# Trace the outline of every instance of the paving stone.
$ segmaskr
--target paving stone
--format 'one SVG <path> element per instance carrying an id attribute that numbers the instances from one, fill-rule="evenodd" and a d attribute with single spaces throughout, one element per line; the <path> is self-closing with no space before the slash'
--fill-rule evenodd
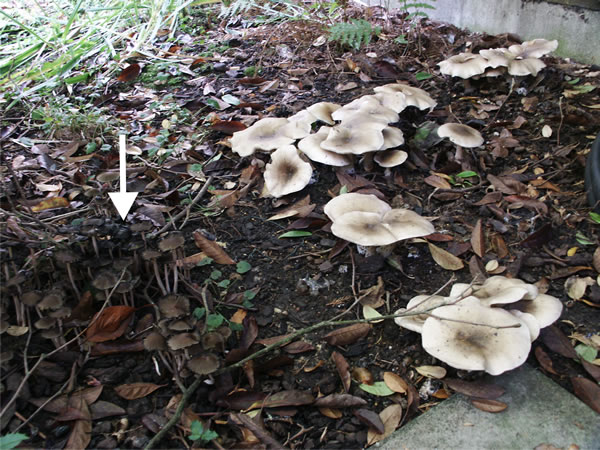
<path id="1" fill-rule="evenodd" d="M 385 450 L 452 449 L 532 449 L 541 444 L 549 444 L 558 448 L 566 448 L 573 443 L 583 449 L 600 450 L 600 416 L 585 404 L 544 375 L 530 366 L 525 365 L 508 373 L 486 380 L 505 387 L 506 391 L 498 400 L 508 404 L 508 408 L 501 413 L 486 413 L 472 406 L 468 398 L 460 394 L 456 394 L 396 431 L 378 447 Z"/>

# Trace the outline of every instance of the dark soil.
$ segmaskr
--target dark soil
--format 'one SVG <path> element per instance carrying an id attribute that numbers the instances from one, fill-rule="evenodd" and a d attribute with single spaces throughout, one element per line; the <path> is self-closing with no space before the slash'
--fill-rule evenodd
<path id="1" fill-rule="evenodd" d="M 99 401 L 89 401 L 91 416 L 75 405 L 41 409 L 19 430 L 31 436 L 28 447 L 63 448 L 85 421 L 92 417 L 90 448 L 142 448 L 165 424 L 179 403 L 182 386 L 189 386 L 195 378 L 182 361 L 204 351 L 199 343 L 189 349 L 163 352 L 178 373 L 175 378 L 156 352 L 145 351 L 141 341 L 155 328 L 168 335 L 174 319 L 167 320 L 156 306 L 162 296 L 150 263 L 139 256 L 144 248 L 156 249 L 162 236 L 153 235 L 192 200 L 209 175 L 214 177 L 206 195 L 176 224 L 185 238 L 184 256 L 198 254 L 194 231 L 217 243 L 235 262 L 247 261 L 252 269 L 240 275 L 235 266 L 214 263 L 182 269 L 178 292 L 190 298 L 189 313 L 184 317 L 198 337 L 206 335 L 205 318 L 193 318 L 193 310 L 204 307 L 228 320 L 245 310 L 245 320 L 234 331 L 212 350 L 223 368 L 265 347 L 253 341 L 287 334 L 347 312 L 341 319 L 362 319 L 361 305 L 348 309 L 366 289 L 383 283 L 381 314 L 391 314 L 417 294 L 432 294 L 452 278 L 469 283 L 493 259 L 506 269 L 501 274 L 540 284 L 564 303 L 564 312 L 556 327 L 533 344 L 529 361 L 571 391 L 571 376 L 593 378 L 576 360 L 561 355 L 556 336 L 591 336 L 598 333 L 600 290 L 595 282 L 578 301 L 568 297 L 564 283 L 570 276 L 597 278 L 598 224 L 589 218 L 583 182 L 586 155 L 600 127 L 597 112 L 600 89 L 565 98 L 574 78 L 597 85 L 600 69 L 545 56 L 546 68 L 537 76 L 516 80 L 474 81 L 469 91 L 462 82 L 440 75 L 436 63 L 461 51 L 512 45 L 517 37 L 478 35 L 424 20 L 420 26 L 420 47 L 413 33 L 407 46 L 393 42 L 405 25 L 400 15 L 386 23 L 375 8 L 370 19 L 383 26 L 383 34 L 364 50 L 351 52 L 334 43 L 312 46 L 323 31 L 313 24 L 298 22 L 247 29 L 244 38 L 232 38 L 214 23 L 209 40 L 230 44 L 220 57 L 196 69 L 197 81 L 151 91 L 159 99 L 173 93 L 176 104 L 192 112 L 196 121 L 171 133 L 178 141 L 169 157 L 131 159 L 128 190 L 142 191 L 127 220 L 122 221 L 105 194 L 117 190 L 117 181 L 98 182 L 94 176 L 118 166 L 118 152 L 99 153 L 80 163 L 49 155 L 80 137 L 66 134 L 37 155 L 9 140 L 3 141 L 2 246 L 2 319 L 9 325 L 29 326 L 23 335 L 2 334 L 2 406 L 18 391 L 19 397 L 2 418 L 2 434 L 14 431 L 41 406 L 40 399 L 102 385 Z M 388 321 L 374 324 L 367 335 L 342 346 L 330 345 L 323 337 L 333 329 L 327 327 L 300 337 L 294 347 L 273 350 L 236 369 L 212 375 L 193 393 L 180 421 L 158 445 L 164 448 L 190 448 L 189 427 L 197 419 L 220 436 L 206 446 L 218 448 L 253 448 L 279 445 L 296 448 L 361 448 L 366 446 L 368 426 L 354 414 L 356 407 L 314 408 L 297 390 L 316 396 L 345 392 L 331 353 L 338 352 L 346 359 L 355 378 L 382 381 L 384 372 L 397 373 L 409 384 L 408 394 L 381 397 L 366 393 L 353 381 L 349 393 L 366 401 L 364 408 L 378 413 L 393 402 L 403 407 L 402 425 L 452 393 L 442 380 L 431 380 L 416 373 L 415 366 L 440 365 L 448 369 L 448 377 L 475 380 L 483 374 L 454 370 L 422 351 L 419 336 Z M 249 124 L 261 116 L 287 117 L 321 100 L 344 104 L 396 79 L 424 89 L 439 103 L 432 112 L 408 108 L 398 125 L 405 134 L 409 161 L 387 172 L 377 166 L 367 171 L 359 162 L 350 174 L 314 163 L 314 182 L 302 191 L 278 200 L 263 198 L 260 171 L 248 178 L 248 167 L 269 162 L 267 153 L 241 159 L 222 144 L 226 136 L 211 130 L 200 143 L 193 141 L 193 135 L 211 127 L 200 119 L 210 112 L 221 120 L 243 120 Z M 453 273 L 434 262 L 426 243 L 408 242 L 397 246 L 388 260 L 379 255 L 366 258 L 331 234 L 322 208 L 345 185 L 349 191 L 376 192 L 394 206 L 404 206 L 432 219 L 437 233 L 429 240 L 464 260 L 466 267 Z M 113 295 L 112 306 L 129 304 L 136 307 L 121 337 L 93 345 L 81 337 L 40 364 L 32 375 L 26 374 L 43 354 L 72 339 L 102 307 L 103 292 L 93 287 L 92 278 L 107 269 L 119 276 L 126 258 L 130 275 L 138 281 L 131 293 Z M 132 95 L 141 86 L 136 82 L 112 84 L 101 98 L 115 116 L 128 120 L 139 147 L 150 151 L 169 111 L 143 123 L 135 118 L 155 100 Z M 453 160 L 454 146 L 446 141 L 418 146 L 413 139 L 417 129 L 425 122 L 461 122 L 480 130 L 487 143 L 469 153 L 462 165 Z M 47 340 L 33 323 L 53 310 L 22 306 L 23 294 L 34 290 L 44 295 L 59 288 L 66 308 L 59 333 Z M 64 183 L 58 194 L 72 201 L 69 207 L 35 212 L 26 209 L 44 196 L 33 183 Z M 287 397 L 265 409 L 253 420 L 260 431 L 251 435 L 234 414 L 284 392 Z M 205 100 L 226 94 L 263 105 L 258 110 L 247 108 L 211 111 Z M 433 174 L 455 175 L 469 169 L 479 174 L 448 189 L 435 188 L 423 180 Z M 272 215 L 306 197 L 316 206 L 310 215 L 269 221 Z M 139 381 L 161 386 L 155 391 L 129 401 L 117 394 L 114 388 Z M 265 82 L 279 80 L 278 87 L 261 92 L 260 86 L 240 84 L 245 68 L 260 65 Z M 473 227 L 481 219 L 487 246 L 482 258 L 475 255 L 470 243 Z M 499 190 L 488 175 L 514 181 L 515 192 L 506 191 L 491 203 L 480 202 L 485 195 Z M 65 263 L 56 260 L 58 250 L 70 249 L 79 259 L 71 267 L 79 297 L 71 285 Z M 12 137 L 49 138 L 24 121 L 12 131 Z M 191 180 L 186 164 L 202 164 L 221 151 L 223 157 L 204 166 L 202 178 Z M 496 152 L 507 132 L 515 141 L 500 157 Z M 286 230 L 310 231 L 310 237 L 278 238 Z M 172 282 L 172 257 L 159 258 L 159 272 L 166 266 Z M 209 44 L 191 44 L 186 54 L 201 54 Z M 551 138 L 541 136 L 544 124 L 553 129 Z M 176 189 L 195 183 L 194 192 L 180 192 Z M 433 77 L 418 82 L 418 72 L 429 72 Z M 108 411 L 99 413 L 93 405 L 101 401 Z M 339 90 L 349 81 L 358 84 L 355 89 Z M 19 324 L 15 305 L 25 313 Z M 86 291 L 98 300 L 86 303 Z M 359 68 L 348 70 L 349 60 Z"/>

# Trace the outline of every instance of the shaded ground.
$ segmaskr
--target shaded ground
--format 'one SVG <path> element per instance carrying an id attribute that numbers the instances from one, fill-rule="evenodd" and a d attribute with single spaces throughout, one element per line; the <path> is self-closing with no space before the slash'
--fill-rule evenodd
<path id="1" fill-rule="evenodd" d="M 142 75 L 126 82 L 114 80 L 98 95 L 97 105 L 129 129 L 128 190 L 141 192 L 126 222 L 121 220 L 106 195 L 118 188 L 116 138 L 107 134 L 92 152 L 84 140 L 89 122 L 81 129 L 52 128 L 53 136 L 16 114 L 4 122 L 2 195 L 2 405 L 18 390 L 19 398 L 2 418 L 3 433 L 16 430 L 42 403 L 59 391 L 70 393 L 85 387 L 85 394 L 47 404 L 20 431 L 32 436 L 31 447 L 61 448 L 91 434 L 90 448 L 141 448 L 167 423 L 180 400 L 181 386 L 190 386 L 194 375 L 184 366 L 189 357 L 210 351 L 223 368 L 272 343 L 260 340 L 287 334 L 346 311 L 344 319 L 363 318 L 357 306 L 347 311 L 367 289 L 380 284 L 381 314 L 392 313 L 417 294 L 432 294 L 453 276 L 466 283 L 498 262 L 499 272 L 540 286 L 564 302 L 562 320 L 534 344 L 529 360 L 572 391 L 571 377 L 598 377 L 598 367 L 591 364 L 585 372 L 565 335 L 580 343 L 598 333 L 600 290 L 594 282 L 600 264 L 592 258 L 598 244 L 598 225 L 589 218 L 582 180 L 587 150 L 600 128 L 598 90 L 569 92 L 586 83 L 597 86 L 600 69 L 544 57 L 547 66 L 537 77 L 474 81 L 472 87 L 440 75 L 436 63 L 467 48 L 508 47 L 516 37 L 473 35 L 442 24 L 423 22 L 419 40 L 408 28 L 409 45 L 394 41 L 406 25 L 400 15 L 384 20 L 382 10 L 368 10 L 384 32 L 362 51 L 346 52 L 338 43 L 314 44 L 323 32 L 313 24 L 299 22 L 248 29 L 241 38 L 226 33 L 205 15 L 188 22 L 211 30 L 200 37 L 182 32 L 171 51 L 205 59 L 161 66 L 154 59 L 140 59 Z M 360 448 L 367 444 L 368 413 L 352 414 L 359 407 L 378 413 L 392 403 L 402 406 L 401 424 L 444 399 L 452 390 L 415 372 L 415 366 L 442 365 L 450 376 L 477 380 L 479 373 L 464 373 L 443 365 L 422 350 L 418 334 L 399 328 L 390 319 L 333 346 L 324 336 L 331 328 L 304 335 L 295 344 L 260 356 L 242 367 L 206 378 L 190 399 L 181 421 L 160 443 L 160 447 L 187 448 L 192 420 L 219 434 L 208 446 L 216 447 Z M 350 174 L 314 163 L 315 181 L 307 189 L 276 201 L 263 197 L 260 169 L 269 159 L 267 153 L 241 159 L 226 147 L 216 120 L 242 120 L 248 124 L 263 116 L 287 117 L 320 100 L 342 104 L 398 79 L 423 88 L 439 103 L 431 113 L 410 108 L 400 115 L 409 161 L 387 172 L 375 166 L 367 170 L 358 161 Z M 433 220 L 437 232 L 429 240 L 465 261 L 462 270 L 447 271 L 431 258 L 426 242 L 398 245 L 388 261 L 378 255 L 365 258 L 329 233 L 322 207 L 343 185 L 349 191 L 376 192 L 394 206 L 406 206 Z M 310 405 L 317 396 L 345 392 L 338 372 L 342 363 L 331 358 L 335 351 L 347 361 L 355 381 L 382 381 L 385 372 L 395 372 L 409 385 L 405 394 L 378 396 L 366 392 L 353 382 L 348 391 L 356 404 Z M 142 250 L 157 249 L 162 237 L 156 234 L 209 182 L 207 193 L 174 222 L 186 241 L 177 253 L 157 256 L 157 271 L 165 288 L 174 289 L 174 258 L 178 260 L 177 291 L 188 299 L 163 303 L 152 260 L 143 260 Z M 449 141 L 413 139 L 424 124 L 460 121 L 480 130 L 487 142 L 457 164 Z M 111 288 L 103 289 L 95 279 L 102 272 L 131 283 L 111 296 L 111 305 L 136 307 L 118 310 L 89 337 L 69 341 L 83 331 Z M 186 333 L 189 344 L 169 343 L 161 353 L 144 350 L 143 339 L 156 329 L 168 339 Z M 284 208 L 304 199 L 313 211 L 280 220 L 267 220 Z M 592 277 L 584 296 L 567 296 L 564 282 L 571 277 Z M 472 249 L 472 230 L 480 219 L 486 248 L 481 258 Z M 233 412 L 246 411 L 256 400 L 265 407 L 250 425 Z M 38 366 L 19 386 L 39 355 L 70 342 Z M 58 209 L 38 202 L 49 192 L 69 205 Z M 312 234 L 296 238 L 278 238 L 286 230 L 303 230 Z M 91 95 L 92 86 L 82 86 L 73 95 Z M 218 264 L 225 254 L 238 264 Z M 477 176 L 458 178 L 460 172 L 475 171 Z M 553 130 L 549 138 L 542 135 L 544 124 Z M 202 250 L 214 259 L 212 263 L 197 254 Z M 165 77 L 143 78 L 155 70 Z"/>

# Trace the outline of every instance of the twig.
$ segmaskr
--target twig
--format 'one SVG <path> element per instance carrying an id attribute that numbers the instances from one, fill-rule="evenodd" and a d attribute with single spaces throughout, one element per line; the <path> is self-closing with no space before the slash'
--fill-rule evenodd
<path id="1" fill-rule="evenodd" d="M 203 197 L 214 178 L 215 177 L 211 175 L 206 181 L 203 187 L 193 199 L 187 206 L 187 207 L 174 216 L 171 221 L 164 225 L 159 231 L 149 234 L 147 238 L 151 239 L 164 232 L 168 230 L 179 219 L 185 215 L 188 214 L 192 207 L 194 205 Z"/>
<path id="2" fill-rule="evenodd" d="M 556 144 L 558 148 L 560 145 L 560 135 L 561 129 L 563 124 L 564 116 L 562 108 L 562 101 L 563 97 L 561 96 L 558 103 L 560 114 L 560 120 L 559 125 L 557 131 Z"/>

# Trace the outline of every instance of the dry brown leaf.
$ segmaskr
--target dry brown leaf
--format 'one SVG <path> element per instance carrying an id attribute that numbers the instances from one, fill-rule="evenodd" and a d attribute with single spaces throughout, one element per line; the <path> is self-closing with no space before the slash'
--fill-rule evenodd
<path id="1" fill-rule="evenodd" d="M 342 408 L 357 407 L 366 405 L 367 401 L 362 398 L 347 394 L 331 394 L 324 397 L 319 398 L 314 402 L 314 406 L 320 407 L 337 408 Z"/>
<path id="2" fill-rule="evenodd" d="M 367 446 L 370 446 L 386 438 L 392 434 L 398 426 L 402 417 L 402 407 L 396 404 L 392 404 L 384 409 L 379 415 L 380 418 L 384 425 L 384 433 L 380 434 L 370 429 L 369 429 L 367 437 Z"/>
<path id="3" fill-rule="evenodd" d="M 198 231 L 194 231 L 193 235 L 196 246 L 202 250 L 208 256 L 213 259 L 216 263 L 221 264 L 236 264 L 234 260 L 230 258 L 228 254 L 219 246 L 217 242 L 209 240 L 205 237 Z"/>
<path id="4" fill-rule="evenodd" d="M 600 386 L 596 383 L 588 379 L 580 377 L 572 377 L 571 380 L 573 386 L 574 394 L 578 397 L 591 408 L 595 411 L 600 414 Z"/>
<path id="5" fill-rule="evenodd" d="M 332 419 L 339 419 L 344 416 L 343 415 L 342 411 L 338 409 L 326 407 L 319 407 L 319 412 L 325 416 Z"/>
<path id="6" fill-rule="evenodd" d="M 503 411 L 509 406 L 505 403 L 497 400 L 480 398 L 472 398 L 471 403 L 477 408 L 483 411 L 493 413 L 498 413 Z"/>
<path id="7" fill-rule="evenodd" d="M 386 431 L 383 423 L 379 415 L 372 411 L 364 408 L 356 410 L 352 413 L 363 423 L 368 426 L 370 430 L 371 430 L 378 434 L 382 434 Z"/>
<path id="8" fill-rule="evenodd" d="M 264 407 L 268 407 L 272 408 L 288 406 L 298 406 L 312 404 L 315 400 L 310 391 L 292 390 L 283 390 L 267 397 L 261 404 Z"/>
<path id="9" fill-rule="evenodd" d="M 370 385 L 374 384 L 374 378 L 372 373 L 366 368 L 361 367 L 357 367 L 352 370 L 352 376 L 354 380 L 360 383 Z"/>
<path id="10" fill-rule="evenodd" d="M 469 381 L 458 379 L 445 379 L 444 383 L 453 390 L 470 397 L 476 397 L 488 399 L 495 399 L 501 396 L 505 391 L 505 389 L 498 385 L 476 381 Z"/>
<path id="11" fill-rule="evenodd" d="M 70 203 L 66 198 L 60 197 L 52 197 L 43 200 L 30 208 L 34 212 L 39 212 L 51 209 L 61 208 L 65 208 L 69 207 Z"/>
<path id="12" fill-rule="evenodd" d="M 393 391 L 398 393 L 405 394 L 408 388 L 408 384 L 403 378 L 396 374 L 388 371 L 383 373 L 383 379 L 386 385 Z"/>
<path id="13" fill-rule="evenodd" d="M 327 334 L 324 338 L 331 345 L 335 345 L 342 346 L 351 344 L 364 337 L 368 334 L 371 328 L 371 325 L 364 323 L 360 323 L 337 329 Z"/>
<path id="14" fill-rule="evenodd" d="M 534 353 L 536 358 L 541 367 L 548 372 L 555 375 L 559 375 L 555 370 L 551 359 L 547 353 L 543 349 L 541 346 L 536 346 Z"/>
<path id="15" fill-rule="evenodd" d="M 86 449 L 89 444 L 91 440 L 92 432 L 92 424 L 91 420 L 77 420 L 74 425 L 69 436 L 68 440 L 64 448 L 68 450 L 73 449 L 79 450 L 80 449 Z"/>
<path id="16" fill-rule="evenodd" d="M 156 390 L 167 385 L 157 385 L 153 383 L 138 382 L 138 383 L 123 384 L 114 388 L 115 392 L 121 397 L 128 400 L 132 400 L 145 397 Z"/>
<path id="17" fill-rule="evenodd" d="M 348 363 L 344 357 L 338 351 L 334 351 L 331 356 L 336 366 L 336 368 L 341 379 L 345 392 L 349 392 L 350 387 L 351 383 L 351 376 Z"/>
<path id="18" fill-rule="evenodd" d="M 121 71 L 117 78 L 117 81 L 124 82 L 130 82 L 134 80 L 141 72 L 141 67 L 138 63 L 133 63 L 128 66 Z"/>
<path id="19" fill-rule="evenodd" d="M 437 175 L 430 175 L 424 179 L 425 183 L 435 188 L 442 189 L 451 189 L 452 187 L 449 182 L 445 179 Z"/>
<path id="20" fill-rule="evenodd" d="M 454 271 L 462 269 L 464 265 L 461 259 L 457 257 L 435 245 L 431 243 L 428 243 L 428 247 L 435 262 L 443 268 L 447 270 L 452 270 Z"/>
<path id="21" fill-rule="evenodd" d="M 569 339 L 554 325 L 543 328 L 540 332 L 540 337 L 543 343 L 552 351 L 570 359 L 577 359 L 578 356 Z"/>
<path id="22" fill-rule="evenodd" d="M 113 340 L 123 335 L 129 324 L 133 314 L 136 309 L 128 306 L 111 306 L 104 309 L 100 314 L 95 317 L 86 332 L 86 337 L 88 341 L 96 343 Z"/>
<path id="23" fill-rule="evenodd" d="M 471 238 L 470 242 L 473 250 L 476 255 L 482 258 L 485 253 L 485 238 L 484 233 L 482 227 L 482 222 L 479 218 L 474 228 L 473 229 Z"/>
<path id="24" fill-rule="evenodd" d="M 431 378 L 441 379 L 445 377 L 447 373 L 446 369 L 440 366 L 424 365 L 423 366 L 415 367 L 415 370 L 421 375 L 426 377 Z"/>

